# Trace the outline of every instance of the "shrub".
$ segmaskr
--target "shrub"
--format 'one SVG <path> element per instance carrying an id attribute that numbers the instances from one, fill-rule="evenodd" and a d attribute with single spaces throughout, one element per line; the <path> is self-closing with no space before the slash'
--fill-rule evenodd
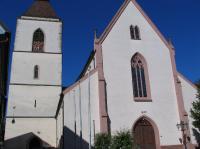
<path id="1" fill-rule="evenodd" d="M 130 132 L 131 131 L 123 130 L 118 132 L 113 136 L 112 136 L 108 134 L 97 134 L 95 140 L 95 144 L 94 148 L 97 149 L 138 149 L 134 143 L 133 138 Z"/>
<path id="2" fill-rule="evenodd" d="M 132 149 L 133 147 L 133 139 L 131 133 L 129 131 L 123 130 L 125 131 L 120 131 L 116 133 L 117 134 L 113 136 L 112 139 L 111 145 L 111 149 Z"/>
<path id="3" fill-rule="evenodd" d="M 111 140 L 111 136 L 109 134 L 105 134 L 101 133 L 103 134 L 97 134 L 95 138 L 95 149 L 109 149 L 110 148 Z"/>

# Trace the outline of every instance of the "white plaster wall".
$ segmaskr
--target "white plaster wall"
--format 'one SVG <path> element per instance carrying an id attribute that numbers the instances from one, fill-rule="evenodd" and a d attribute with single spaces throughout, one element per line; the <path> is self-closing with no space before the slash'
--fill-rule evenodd
<path id="1" fill-rule="evenodd" d="M 33 133 L 43 140 L 45 142 L 54 147 L 56 147 L 56 120 L 53 118 L 28 118 L 30 119 L 24 118 L 16 118 L 15 120 L 15 124 L 13 124 L 11 123 L 12 119 L 11 118 L 7 118 L 6 120 L 5 139 L 6 140 L 14 138 L 28 133 Z"/>
<path id="2" fill-rule="evenodd" d="M 13 52 L 12 66 L 11 69 L 11 79 L 10 83 L 25 84 L 31 84 L 50 85 L 61 85 L 62 83 L 62 55 L 60 54 L 55 54 L 35 53 L 17 52 Z M 34 79 L 34 68 L 35 64 L 39 66 L 39 77 L 38 79 Z"/>
<path id="3" fill-rule="evenodd" d="M 61 140 L 62 142 L 61 138 L 63 134 L 63 112 L 64 108 L 63 110 L 64 106 L 63 103 L 59 111 L 58 115 L 56 119 L 56 131 L 57 139 L 56 137 L 57 141 L 57 147 L 61 146 L 60 145 L 61 142 L 62 144 Z"/>
<path id="4" fill-rule="evenodd" d="M 16 36 L 15 39 L 14 51 L 32 51 L 32 47 L 33 33 L 39 28 L 43 31 L 45 36 L 45 40 L 44 51 L 46 52 L 57 53 L 61 53 L 61 49 L 62 39 L 61 40 L 62 34 L 62 22 L 41 21 L 32 20 L 18 19 L 17 22 Z"/>
<path id="5" fill-rule="evenodd" d="M 80 88 L 79 90 L 79 85 L 75 86 L 71 91 L 66 94 L 65 93 L 64 102 L 64 125 L 73 132 L 75 132 L 74 124 L 76 120 L 77 126 L 77 127 L 76 131 L 78 136 L 80 136 L 80 132 L 82 129 L 82 133 L 83 139 L 87 142 L 89 142 L 89 128 L 88 109 L 88 79 L 87 79 L 80 83 Z M 94 129 L 93 120 L 95 123 L 95 132 L 98 133 L 100 132 L 100 127 L 99 110 L 99 106 L 98 87 L 98 74 L 97 72 L 91 76 L 91 80 L 90 82 L 91 86 L 90 90 L 91 104 L 91 118 L 92 144 L 94 140 Z M 80 115 L 82 118 L 82 128 L 81 130 L 81 126 Z M 79 98 L 79 94 L 81 98 L 81 103 L 79 99 Z"/>
<path id="6" fill-rule="evenodd" d="M 184 104 L 186 111 L 188 114 L 189 118 L 189 122 L 191 137 L 192 137 L 191 140 L 193 144 L 196 144 L 196 140 L 192 129 L 194 128 L 192 124 L 193 118 L 192 120 L 190 111 L 192 107 L 192 102 L 193 102 L 198 99 L 197 98 L 196 96 L 197 94 L 197 89 L 195 88 L 191 85 L 181 76 L 179 76 L 179 78 L 181 82 L 182 90 L 183 94 Z"/>
<path id="7" fill-rule="evenodd" d="M 9 98 L 8 105 L 7 116 L 13 116 L 13 112 L 15 116 L 32 116 L 36 117 L 37 116 L 41 117 L 48 116 L 55 116 L 58 104 L 59 98 L 60 100 L 61 87 L 45 86 L 36 86 L 16 85 L 11 85 L 10 84 L 8 100 Z M 36 99 L 37 103 L 37 107 L 35 109 L 34 105 Z M 14 109 L 13 111 L 13 107 L 17 107 Z"/>
<path id="8" fill-rule="evenodd" d="M 161 145 L 175 145 L 180 144 L 179 139 L 182 133 L 178 131 L 176 125 L 179 121 L 177 102 L 176 98 L 174 80 L 173 76 L 169 50 L 149 24 L 132 2 L 131 1 L 105 40 L 102 45 L 104 73 L 107 85 L 107 92 L 108 112 L 111 122 L 111 128 L 113 133 L 122 129 L 127 129 L 131 130 L 136 120 L 144 114 L 152 119 L 156 124 L 159 130 L 160 136 L 160 141 Z M 130 60 L 131 61 L 132 56 L 137 52 L 143 55 L 147 62 L 150 82 L 152 102 L 134 102 Z M 131 40 L 129 31 L 130 25 L 139 25 L 142 40 Z"/>

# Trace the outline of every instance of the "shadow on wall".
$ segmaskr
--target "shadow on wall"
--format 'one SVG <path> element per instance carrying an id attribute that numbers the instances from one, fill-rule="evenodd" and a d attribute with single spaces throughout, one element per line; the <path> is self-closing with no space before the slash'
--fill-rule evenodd
<path id="1" fill-rule="evenodd" d="M 199 147 L 196 149 L 200 149 L 200 134 L 197 130 L 193 128 L 192 130 L 194 135 Z"/>
<path id="2" fill-rule="evenodd" d="M 80 136 L 78 136 L 76 132 L 71 131 L 69 128 L 65 127 L 64 128 L 64 149 L 88 149 L 89 147 L 89 143 L 82 139 L 82 135 L 81 133 L 83 132 L 79 132 Z"/>
<path id="3" fill-rule="evenodd" d="M 41 139 L 33 133 L 29 133 L 19 136 L 15 137 L 11 139 L 6 140 L 4 144 L 4 149 L 30 149 L 36 147 L 38 144 L 39 148 L 37 149 L 55 149 L 51 147 L 50 146 L 50 145 Z M 31 146 L 32 144 L 32 148 Z"/>

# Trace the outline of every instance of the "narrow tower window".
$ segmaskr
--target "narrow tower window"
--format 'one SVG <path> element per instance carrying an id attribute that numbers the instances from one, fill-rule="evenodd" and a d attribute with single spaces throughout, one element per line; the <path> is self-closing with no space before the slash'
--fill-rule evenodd
<path id="1" fill-rule="evenodd" d="M 34 67 L 34 79 L 38 79 L 39 77 L 39 66 L 37 65 L 35 66 Z"/>
<path id="2" fill-rule="evenodd" d="M 37 29 L 34 33 L 33 37 L 32 50 L 34 52 L 44 52 L 44 34 L 41 29 Z"/>
<path id="3" fill-rule="evenodd" d="M 131 61 L 132 73 L 133 92 L 134 94 L 135 99 L 143 99 L 150 98 L 150 86 L 148 80 L 149 80 L 148 76 L 147 65 L 145 59 L 138 53 L 133 56 Z"/>
<path id="4" fill-rule="evenodd" d="M 34 104 L 34 108 L 38 107 L 37 106 L 37 101 L 35 100 Z"/>

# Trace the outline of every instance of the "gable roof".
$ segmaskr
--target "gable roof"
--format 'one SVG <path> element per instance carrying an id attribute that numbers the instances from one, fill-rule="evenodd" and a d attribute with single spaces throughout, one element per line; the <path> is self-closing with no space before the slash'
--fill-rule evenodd
<path id="1" fill-rule="evenodd" d="M 106 38 L 107 36 L 110 32 L 120 17 L 130 2 L 132 2 L 134 5 L 140 12 L 146 20 L 151 26 L 154 30 L 164 43 L 169 49 L 170 50 L 172 50 L 172 48 L 169 44 L 168 42 L 162 34 L 158 29 L 156 26 L 147 15 L 139 5 L 136 1 L 137 0 L 125 0 L 124 2 L 115 15 L 104 31 L 98 39 L 97 42 L 99 43 L 103 43 L 103 42 Z"/>
<path id="2" fill-rule="evenodd" d="M 194 84 L 196 83 L 194 83 L 185 77 L 182 73 L 178 72 L 178 76 L 180 77 L 193 87 L 195 89 L 197 89 L 197 86 Z"/>
<path id="3" fill-rule="evenodd" d="M 83 68 L 80 74 L 76 80 L 77 81 L 83 77 L 87 70 L 87 69 L 89 66 L 95 55 L 96 51 L 92 50 L 88 58 L 86 63 Z"/>
<path id="4" fill-rule="evenodd" d="M 35 1 L 32 5 L 22 16 L 34 17 L 45 18 L 59 19 L 56 14 L 49 1 L 50 0 L 35 0 Z"/>

